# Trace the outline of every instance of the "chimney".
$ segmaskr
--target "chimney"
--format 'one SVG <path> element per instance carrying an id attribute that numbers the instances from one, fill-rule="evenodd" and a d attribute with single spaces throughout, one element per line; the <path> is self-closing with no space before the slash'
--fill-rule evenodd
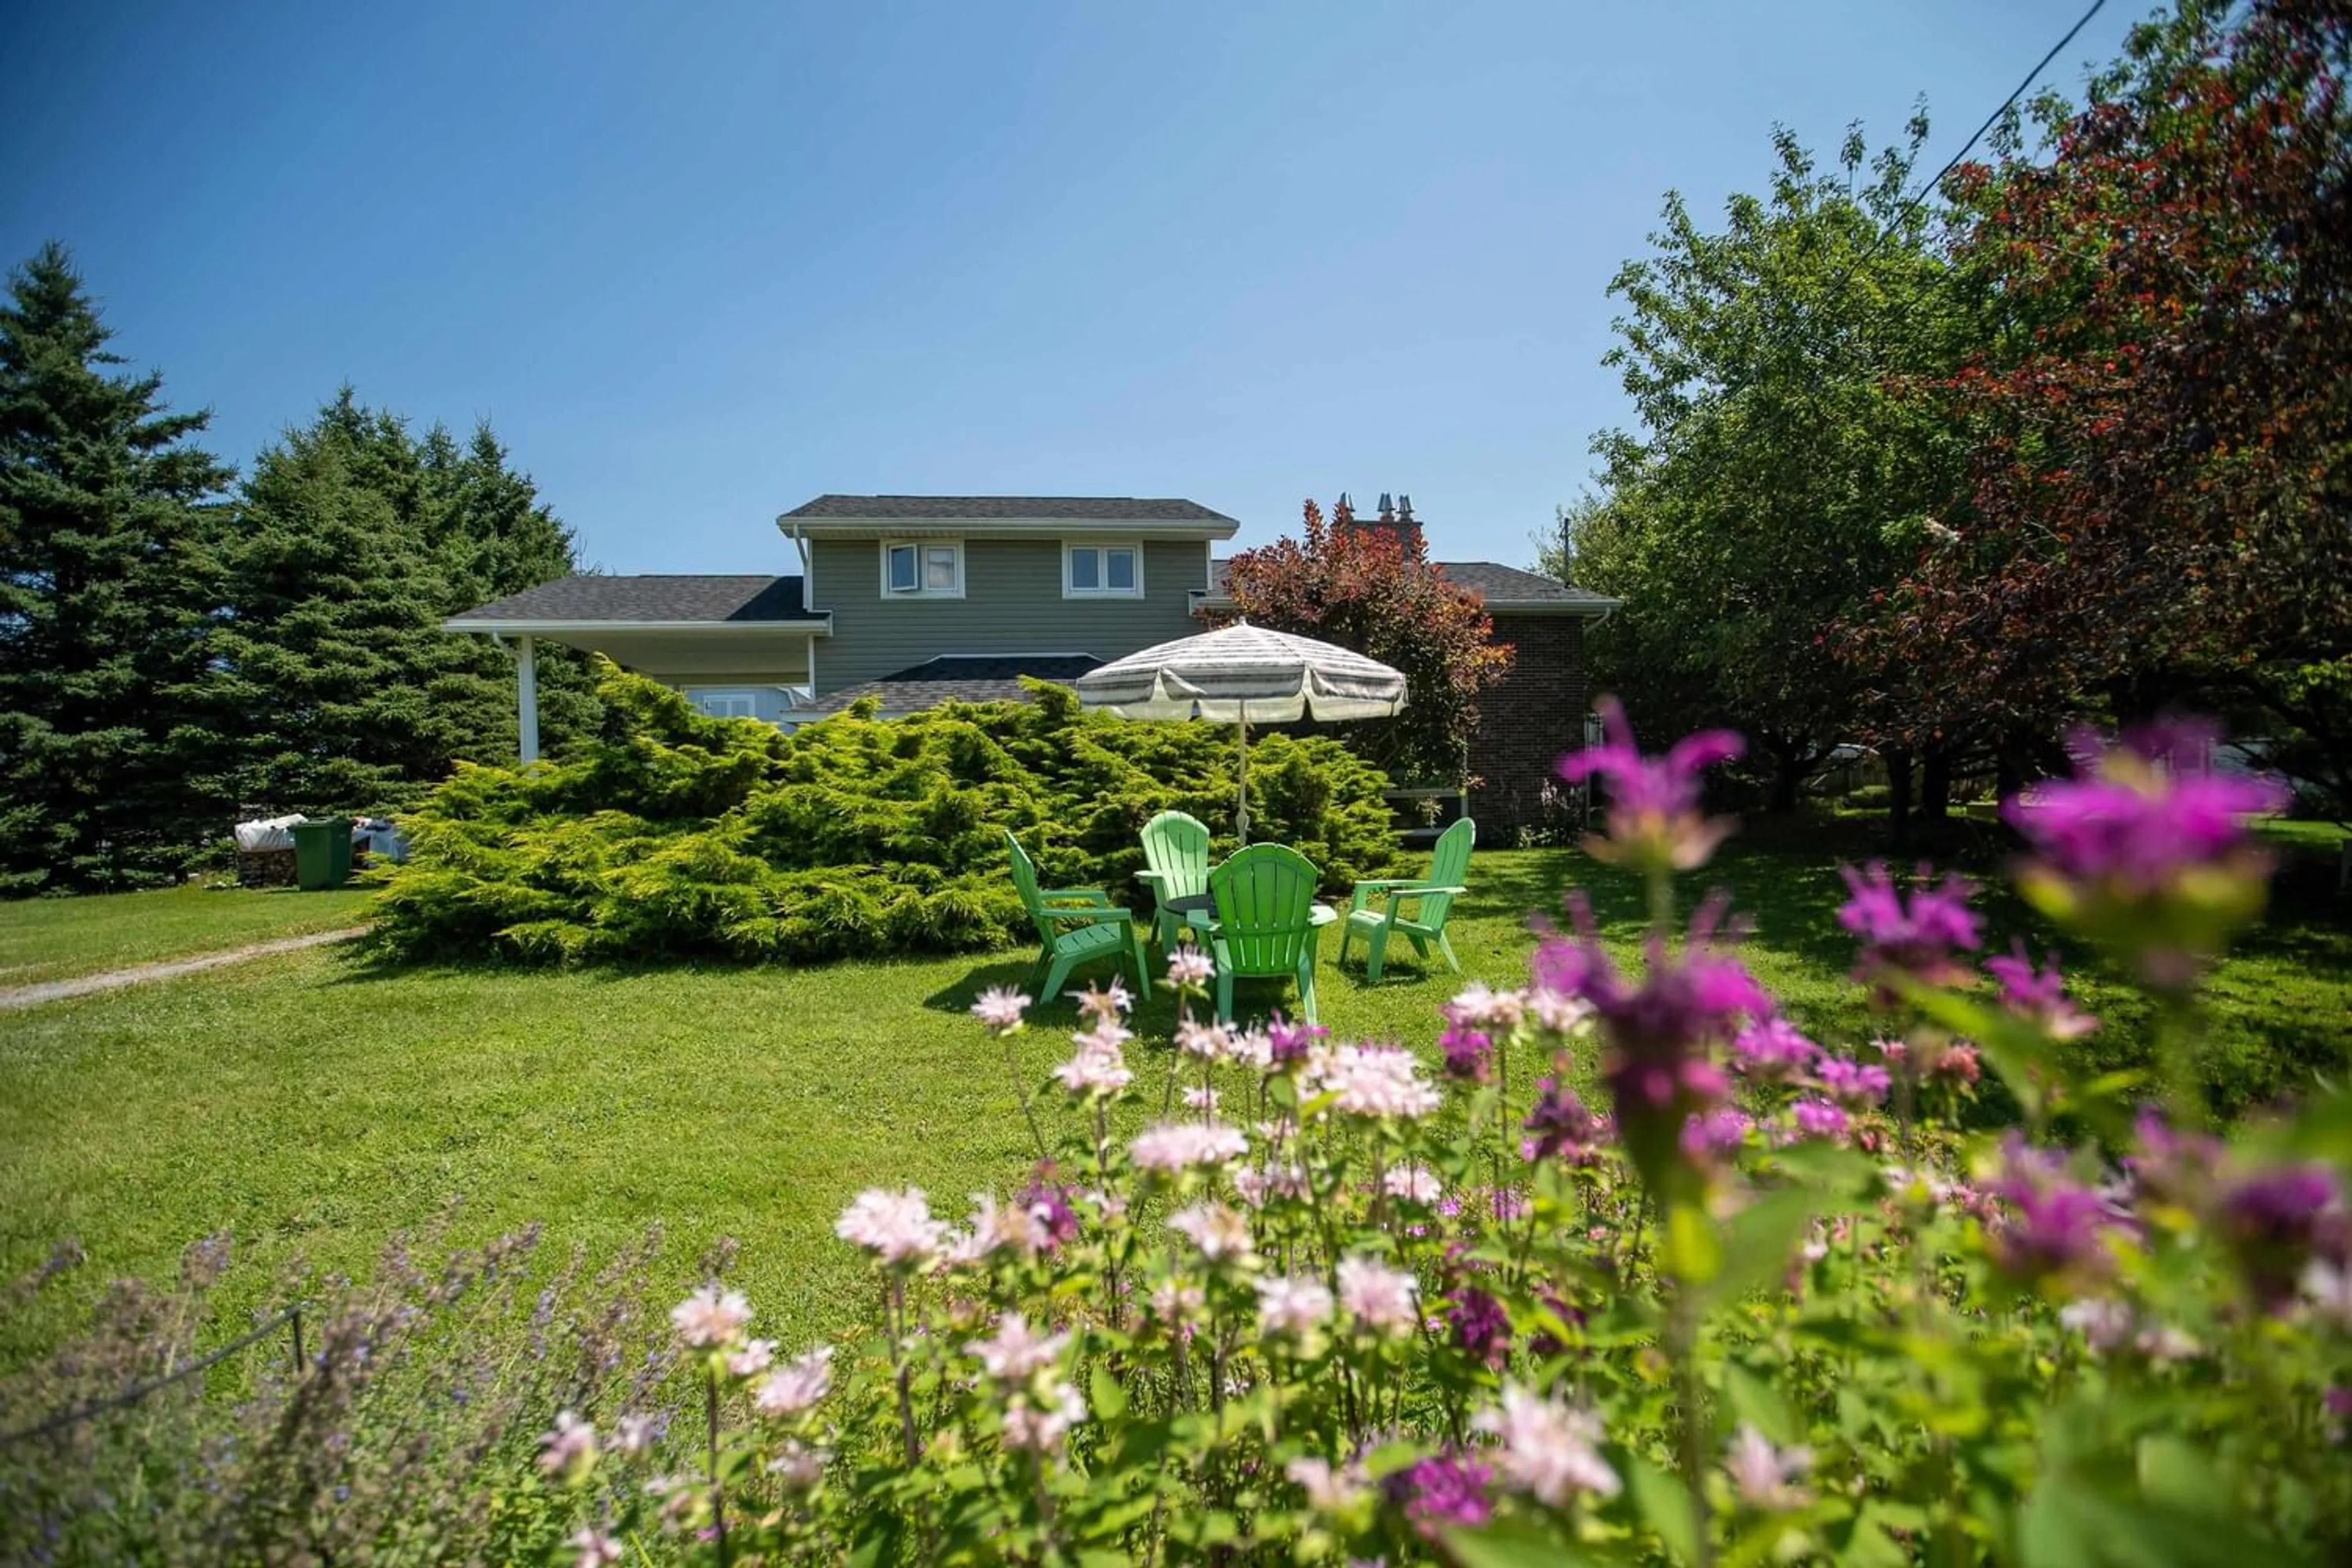
<path id="1" fill-rule="evenodd" d="M 1381 492 L 1377 516 L 1370 519 L 1352 517 L 1350 525 L 1355 531 L 1381 531 L 1393 536 L 1409 550 L 1419 547 L 1423 542 L 1421 526 L 1414 517 L 1409 495 Z M 1341 505 L 1348 503 L 1343 492 Z"/>

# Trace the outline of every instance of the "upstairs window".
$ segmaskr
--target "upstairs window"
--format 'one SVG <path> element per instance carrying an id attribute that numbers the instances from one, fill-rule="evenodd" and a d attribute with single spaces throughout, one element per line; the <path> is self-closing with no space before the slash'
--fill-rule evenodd
<path id="1" fill-rule="evenodd" d="M 1140 545 L 1133 542 L 1067 542 L 1064 551 L 1064 597 L 1142 597 L 1143 590 Z"/>
<path id="2" fill-rule="evenodd" d="M 882 593 L 887 597 L 961 597 L 963 594 L 963 554 L 961 542 L 884 542 Z"/>
<path id="3" fill-rule="evenodd" d="M 694 689 L 689 692 L 690 700 L 702 713 L 714 718 L 755 718 L 759 716 L 756 693 L 746 690 L 725 690 Z"/>

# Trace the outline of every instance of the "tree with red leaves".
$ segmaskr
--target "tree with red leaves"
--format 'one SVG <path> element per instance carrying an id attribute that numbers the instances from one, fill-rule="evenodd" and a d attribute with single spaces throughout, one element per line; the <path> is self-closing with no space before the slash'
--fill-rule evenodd
<path id="1" fill-rule="evenodd" d="M 2352 681 L 2327 677 L 2352 658 L 2352 119 L 2343 89 L 2352 62 L 2352 4 L 2345 0 L 2258 0 L 2234 23 L 2228 5 L 2185 0 L 2175 16 L 2136 32 L 2127 59 L 2095 85 L 2086 108 L 2045 103 L 2038 157 L 2012 139 L 1994 163 L 1963 165 L 1945 186 L 1958 218 L 1953 258 L 1986 312 L 1984 346 L 1939 392 L 1973 450 L 1968 492 L 1854 647 L 1878 676 L 1887 728 L 1926 736 L 1969 726 L 2046 740 L 2073 716 L 2133 720 L 2170 703 L 2236 699 L 2276 733 L 2352 741 L 2352 716 L 2335 710 Z M 2352 760 L 2319 745 L 2321 772 L 2352 776 Z"/>
<path id="2" fill-rule="evenodd" d="M 1347 744 L 1402 782 L 1456 783 L 1465 779 L 1466 750 L 1478 724 L 1478 698 L 1509 668 L 1510 649 L 1494 644 L 1492 623 L 1477 594 L 1450 580 L 1429 559 L 1418 531 L 1378 524 L 1359 525 L 1344 496 L 1328 522 L 1316 501 L 1304 502 L 1302 535 L 1238 553 L 1229 563 L 1226 587 L 1239 616 L 1255 625 L 1323 640 L 1368 656 L 1401 671 L 1408 679 L 1408 706 L 1398 718 L 1339 727 Z"/>

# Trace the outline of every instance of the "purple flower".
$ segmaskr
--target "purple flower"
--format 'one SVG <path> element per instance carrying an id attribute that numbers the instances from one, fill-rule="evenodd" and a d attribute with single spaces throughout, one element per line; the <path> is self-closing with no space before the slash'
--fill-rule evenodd
<path id="1" fill-rule="evenodd" d="M 1073 1204 L 1074 1189 L 1055 1180 L 1055 1169 L 1050 1161 L 1037 1165 L 1029 1184 L 1017 1194 L 1017 1204 L 1041 1224 L 1050 1247 L 1058 1247 L 1076 1238 L 1081 1226 Z"/>
<path id="2" fill-rule="evenodd" d="M 1810 1097 L 1797 1100 L 1792 1108 L 1793 1121 L 1799 1135 L 1803 1138 L 1843 1141 L 1850 1131 L 1851 1121 L 1845 1111 L 1837 1105 L 1826 1100 Z"/>
<path id="3" fill-rule="evenodd" d="M 1383 1483 L 1384 1493 L 1419 1533 L 1433 1541 L 1447 1526 L 1480 1527 L 1492 1517 L 1493 1504 L 1489 1492 L 1493 1474 L 1485 1464 L 1456 1455 L 1432 1456 L 1389 1476 Z"/>
<path id="4" fill-rule="evenodd" d="M 2235 1254 L 2257 1298 L 2273 1310 L 2293 1298 L 2298 1280 L 2326 1221 L 2343 1215 L 2343 1194 L 2335 1173 L 2326 1165 L 2310 1162 L 2258 1171 L 2229 1182 L 2221 1194 L 2219 1230 Z"/>
<path id="5" fill-rule="evenodd" d="M 1538 1099 L 1522 1126 L 1532 1135 L 1526 1152 L 1531 1161 L 1559 1157 L 1575 1167 L 1594 1164 L 1609 1131 L 1606 1120 L 1591 1112 L 1573 1091 L 1549 1076 L 1539 1080 Z"/>
<path id="6" fill-rule="evenodd" d="M 1822 1054 L 1821 1047 L 1803 1035 L 1785 1018 L 1774 1016 L 1750 1025 L 1735 1036 L 1731 1046 L 1733 1067 L 1745 1077 L 1760 1081 L 1781 1082 L 1802 1075 Z"/>
<path id="7" fill-rule="evenodd" d="M 1444 1070 L 1448 1077 L 1467 1082 L 1483 1084 L 1490 1080 L 1492 1074 L 1493 1041 L 1487 1034 L 1457 1023 L 1449 1025 L 1439 1041 L 1444 1057 Z"/>
<path id="8" fill-rule="evenodd" d="M 1539 984 L 1580 996 L 1593 1006 L 1611 1051 L 1602 1075 L 1613 1099 L 1616 1124 L 1645 1180 L 1656 1186 L 1668 1179 L 1683 1124 L 1724 1099 L 1729 1086 L 1707 1049 L 1736 1036 L 1742 1021 L 1772 1014 L 1769 997 L 1742 965 L 1721 951 L 1714 939 L 1722 904 L 1712 900 L 1693 916 L 1688 943 L 1680 953 L 1669 953 L 1661 936 L 1652 934 L 1643 980 L 1638 986 L 1621 975 L 1600 945 L 1588 906 L 1580 898 L 1570 904 L 1580 932 L 1575 943 L 1555 937 L 1539 945 L 1534 963 Z"/>
<path id="9" fill-rule="evenodd" d="M 1874 862 L 1864 872 L 1849 866 L 1840 868 L 1853 896 L 1838 910 L 1839 922 L 1864 943 L 1855 975 L 1866 981 L 1894 971 L 1932 984 L 1950 983 L 1966 973 L 1954 950 L 1975 950 L 1979 944 L 1977 916 L 1967 907 L 1974 888 L 1963 878 L 1948 874 L 1940 884 L 1929 886 L 1930 869 L 1922 864 L 1907 901 L 1884 862 Z"/>
<path id="10" fill-rule="evenodd" d="M 1816 1065 L 1815 1075 L 1822 1089 L 1849 1109 L 1868 1109 L 1883 1104 L 1891 1086 L 1890 1075 L 1883 1066 L 1859 1063 L 1846 1058 L 1824 1056 Z"/>
<path id="11" fill-rule="evenodd" d="M 2011 954 L 1986 959 L 1983 968 L 2000 985 L 2001 1002 L 2011 1012 L 2034 1022 L 2054 1039 L 2076 1039 L 2099 1028 L 2099 1019 L 2077 1008 L 2064 993 L 2063 980 L 2055 953 L 2045 955 L 2045 964 L 2037 972 L 2021 938 L 2014 942 Z"/>
<path id="12" fill-rule="evenodd" d="M 1681 1136 L 1682 1152 L 1694 1163 L 1705 1163 L 1731 1155 L 1742 1148 L 1754 1124 L 1750 1117 L 1735 1108 L 1726 1106 L 1692 1116 L 1685 1121 Z"/>
<path id="13" fill-rule="evenodd" d="M 2200 1206 L 2227 1151 L 2222 1142 L 2206 1133 L 2178 1131 L 2154 1108 L 2142 1108 L 2135 1122 L 2136 1152 L 2124 1162 L 2140 1189 L 2164 1201 L 2193 1207 Z"/>
<path id="14" fill-rule="evenodd" d="M 1446 1321 L 1455 1342 L 1469 1356 L 1491 1368 L 1499 1368 L 1507 1357 L 1512 1332 L 1507 1314 L 1496 1298 L 1474 1286 L 1464 1286 L 1447 1298 Z"/>
<path id="15" fill-rule="evenodd" d="M 1289 1022 L 1277 1015 L 1270 1020 L 1266 1031 L 1270 1045 L 1271 1063 L 1277 1068 L 1284 1068 L 1303 1062 L 1307 1058 L 1316 1042 L 1329 1036 L 1329 1028 L 1317 1025 Z"/>
<path id="16" fill-rule="evenodd" d="M 2206 772 L 2218 732 L 2211 725 L 2178 721 L 2127 732 L 2118 747 L 2103 750 L 2094 735 L 2077 733 L 2075 777 L 2046 783 L 2005 803 L 2002 815 L 2028 842 L 2034 858 L 2020 875 L 2020 890 L 2043 912 L 2127 952 L 2147 983 L 2167 989 L 2185 989 L 2236 929 L 2259 914 L 2271 860 L 2248 837 L 2244 818 L 2284 805 L 2287 792 L 2271 781 Z"/>
<path id="17" fill-rule="evenodd" d="M 1729 830 L 1728 820 L 1704 818 L 1698 811 L 1703 770 L 1744 753 L 1744 741 L 1731 731 L 1710 731 L 1685 737 L 1661 758 L 1640 753 L 1622 705 L 1612 697 L 1598 702 L 1606 743 L 1561 759 L 1557 771 L 1571 784 L 1600 776 L 1608 782 L 1607 837 L 1586 841 L 1594 857 L 1647 869 L 1686 869 L 1705 863 Z"/>
<path id="18" fill-rule="evenodd" d="M 2005 1274 L 2023 1284 L 2056 1280 L 2083 1283 L 2105 1277 L 2112 1264 L 2104 1237 L 2117 1221 L 2105 1199 L 2095 1191 L 2069 1178 L 2060 1154 L 2029 1148 L 2020 1134 L 2011 1133 L 2003 1149 L 2004 1164 L 1989 1189 L 2008 1205 L 2001 1226 L 1988 1238 L 1993 1261 Z"/>

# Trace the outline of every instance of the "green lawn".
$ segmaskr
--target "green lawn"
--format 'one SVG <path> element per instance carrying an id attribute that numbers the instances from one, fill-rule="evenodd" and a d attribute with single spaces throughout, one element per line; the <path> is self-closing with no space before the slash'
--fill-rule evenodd
<path id="1" fill-rule="evenodd" d="M 254 889 L 188 886 L 150 892 L 0 902 L 0 987 L 70 976 L 231 948 L 277 937 L 349 926 L 361 920 L 367 895 L 353 889 L 304 893 L 289 889 Z"/>
<path id="2" fill-rule="evenodd" d="M 257 1305 L 289 1262 L 360 1269 L 394 1230 L 425 1224 L 455 1194 L 466 1200 L 455 1233 L 472 1239 L 537 1217 L 561 1246 L 610 1247 L 658 1219 L 681 1283 L 705 1243 L 723 1233 L 743 1240 L 741 1276 L 769 1330 L 791 1341 L 842 1324 L 862 1307 L 860 1264 L 829 1235 L 840 1205 L 863 1184 L 916 1183 L 957 1215 L 970 1192 L 1018 1178 L 1028 1142 L 999 1053 L 961 1014 L 979 987 L 1022 978 L 1023 954 L 789 969 L 677 968 L 642 972 L 373 971 L 348 952 L 320 951 L 264 960 L 195 977 L 0 1016 L 0 1276 L 32 1267 L 59 1237 L 77 1236 L 91 1255 L 67 1302 L 118 1275 L 166 1275 L 188 1239 L 227 1226 L 244 1252 L 225 1302 Z M 2352 940 L 2337 921 L 2281 920 L 2219 977 L 2216 1083 L 2263 1094 L 2352 1058 Z M 1729 849 L 1715 871 L 1759 918 L 1751 963 L 1807 1026 L 1844 1044 L 1869 1026 L 1845 974 L 1852 950 L 1831 919 L 1843 891 L 1826 852 L 1757 842 Z M 1555 908 L 1569 879 L 1588 879 L 1612 939 L 1634 933 L 1636 889 L 1572 851 L 1484 853 L 1472 868 L 1476 896 L 1457 908 L 1454 942 L 1470 975 L 1508 984 L 1524 977 L 1527 910 Z M 1398 963 L 1377 990 L 1325 964 L 1323 1019 L 1341 1034 L 1433 1040 L 1434 1011 L 1457 983 Z M 0 1366 L 55 1337 L 62 1302 L 0 1319 Z M 1034 1080 L 1066 1054 L 1066 1005 L 1018 1042 L 1024 1073 Z M 1145 1012 L 1133 1058 L 1148 1085 L 1164 1081 L 1166 1000 Z M 2128 1013 L 2095 1041 L 2104 1057 L 2138 1048 Z M 11 909 L 19 920 L 72 905 Z M 2015 909 L 1994 899 L 1996 931 Z"/>

